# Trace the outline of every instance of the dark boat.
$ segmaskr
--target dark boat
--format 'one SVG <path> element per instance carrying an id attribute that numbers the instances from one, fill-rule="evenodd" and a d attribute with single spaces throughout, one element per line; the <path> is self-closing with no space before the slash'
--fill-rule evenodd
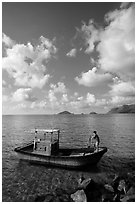
<path id="1" fill-rule="evenodd" d="M 35 138 L 33 142 L 24 145 L 19 147 L 15 148 L 15 152 L 17 152 L 19 156 L 20 159 L 30 161 L 28 162 L 57 166 L 68 167 L 75 168 L 97 164 L 105 152 L 107 152 L 107 148 L 105 147 L 99 147 L 98 151 L 95 151 L 94 148 L 89 148 L 69 149 L 63 149 L 59 148 L 59 136 L 60 130 L 56 129 L 50 130 L 45 130 L 38 129 L 40 130 L 35 130 Z M 44 132 L 44 134 L 41 138 L 39 137 L 38 139 L 37 134 L 39 132 Z"/>

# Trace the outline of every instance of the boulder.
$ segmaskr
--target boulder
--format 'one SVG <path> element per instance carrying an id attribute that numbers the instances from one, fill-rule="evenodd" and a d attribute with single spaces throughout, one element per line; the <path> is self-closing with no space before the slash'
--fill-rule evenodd
<path id="1" fill-rule="evenodd" d="M 35 199 L 35 202 L 43 202 L 45 199 L 45 195 L 37 195 Z"/>
<path id="2" fill-rule="evenodd" d="M 135 188 L 133 186 L 131 187 L 130 188 L 127 192 L 125 196 L 120 199 L 121 202 L 132 202 L 130 201 L 134 202 L 135 200 Z"/>
<path id="3" fill-rule="evenodd" d="M 107 191 L 114 193 L 114 189 L 111 185 L 107 184 L 105 184 L 104 187 Z"/>
<path id="4" fill-rule="evenodd" d="M 130 196 L 127 195 L 125 196 L 121 199 L 119 200 L 122 202 L 135 202 L 135 195 L 128 195 Z"/>
<path id="5" fill-rule="evenodd" d="M 73 201 L 78 202 L 87 202 L 87 198 L 85 193 L 84 190 L 79 190 L 77 191 L 73 194 L 71 194 L 71 199 L 72 197 Z"/>
<path id="6" fill-rule="evenodd" d="M 131 187 L 130 188 L 127 192 L 127 195 L 131 195 L 135 194 L 135 187 L 133 186 Z"/>
<path id="7" fill-rule="evenodd" d="M 88 178 L 83 180 L 81 179 L 83 178 L 79 179 L 78 186 L 79 189 L 86 189 L 86 187 L 90 184 L 91 180 L 91 178 Z"/>
<path id="8" fill-rule="evenodd" d="M 84 190 L 87 197 L 87 201 L 90 202 L 100 202 L 102 198 L 102 194 L 101 190 L 103 186 L 100 185 L 95 182 L 93 182 L 95 181 L 91 179 L 89 184 L 88 184 Z"/>
<path id="9" fill-rule="evenodd" d="M 113 202 L 113 197 L 112 193 L 106 193 L 108 192 L 104 193 L 103 193 L 101 198 L 101 202 Z"/>
<path id="10" fill-rule="evenodd" d="M 122 180 L 120 180 L 119 183 L 117 190 L 121 192 L 122 194 L 124 192 L 126 195 L 126 184 L 124 179 Z"/>
<path id="11" fill-rule="evenodd" d="M 117 174 L 115 174 L 115 176 L 111 184 L 114 190 L 114 192 L 116 192 L 117 194 L 119 183 L 119 182 L 121 179 L 119 175 Z"/>

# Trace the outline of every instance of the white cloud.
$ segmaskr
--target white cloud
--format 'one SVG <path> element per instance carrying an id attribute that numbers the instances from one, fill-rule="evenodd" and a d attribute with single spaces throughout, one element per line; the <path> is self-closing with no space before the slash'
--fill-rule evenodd
<path id="1" fill-rule="evenodd" d="M 135 87 L 134 82 L 129 81 L 127 82 L 121 81 L 117 79 L 115 81 L 114 79 L 114 84 L 110 86 L 111 88 L 111 90 L 109 92 L 111 99 L 110 98 L 109 103 L 115 105 L 130 104 L 135 103 Z"/>
<path id="2" fill-rule="evenodd" d="M 106 21 L 110 24 L 100 33 L 100 42 L 97 47 L 100 57 L 99 55 L 99 60 L 98 62 L 103 70 L 113 72 L 118 74 L 122 77 L 129 76 L 134 76 L 135 54 L 135 11 L 134 6 L 130 7 L 131 8 L 120 10 L 116 10 L 112 12 L 109 12 L 105 17 Z"/>
<path id="3" fill-rule="evenodd" d="M 23 103 L 18 104 L 15 108 L 16 110 L 16 108 L 23 109 L 27 108 L 27 105 Z"/>
<path id="4" fill-rule="evenodd" d="M 77 49 L 75 48 L 71 49 L 66 55 L 66 56 L 71 57 L 76 57 L 77 51 Z"/>
<path id="5" fill-rule="evenodd" d="M 11 37 L 9 37 L 3 33 L 2 34 L 2 41 L 7 47 L 11 47 L 16 43 L 11 39 L 9 38 Z"/>
<path id="6" fill-rule="evenodd" d="M 52 41 L 48 40 L 48 39 L 41 36 L 39 45 L 35 46 L 33 46 L 30 42 L 26 45 L 22 44 L 17 44 L 13 45 L 11 49 L 7 48 L 6 53 L 7 51 L 7 56 L 3 57 L 2 66 L 15 81 L 15 85 L 29 87 L 35 87 L 42 88 L 47 82 L 50 76 L 50 75 L 45 72 L 47 72 L 46 65 L 52 55 L 54 55 L 57 51 L 56 47 L 53 45 Z"/>
<path id="7" fill-rule="evenodd" d="M 7 84 L 5 80 L 2 80 L 2 85 L 4 86 L 8 85 Z"/>
<path id="8" fill-rule="evenodd" d="M 57 102 L 57 96 L 56 98 L 55 94 L 53 90 L 49 90 L 48 97 L 49 101 L 52 102 Z"/>
<path id="9" fill-rule="evenodd" d="M 108 73 L 99 73 L 96 67 L 93 67 L 95 68 L 91 68 L 93 69 L 88 71 L 89 72 L 82 73 L 80 77 L 76 77 L 75 80 L 81 85 L 83 85 L 89 87 L 94 87 L 108 81 L 111 81 L 112 77 L 112 75 Z"/>
<path id="10" fill-rule="evenodd" d="M 8 102 L 9 101 L 9 97 L 6 95 L 2 95 L 2 102 Z"/>
<path id="11" fill-rule="evenodd" d="M 65 84 L 62 82 L 58 82 L 56 86 L 56 84 L 50 84 L 50 86 L 53 92 L 56 93 L 65 93 L 67 91 L 66 88 Z"/>
<path id="12" fill-rule="evenodd" d="M 69 101 L 68 99 L 68 95 L 66 93 L 62 95 L 61 101 L 63 104 Z"/>
<path id="13" fill-rule="evenodd" d="M 98 106 L 105 106 L 109 103 L 108 102 L 106 99 L 102 98 L 103 99 L 97 99 L 95 105 Z"/>
<path id="14" fill-rule="evenodd" d="M 86 48 L 85 53 L 89 54 L 90 53 L 94 50 L 95 46 L 95 41 L 96 43 L 99 39 L 100 31 L 99 27 L 98 29 L 97 26 L 93 20 L 94 19 L 90 19 L 89 23 L 87 26 L 85 22 L 83 22 L 83 24 L 81 28 L 81 31 L 85 40 L 85 42 Z"/>
<path id="15" fill-rule="evenodd" d="M 20 102 L 21 101 L 33 101 L 37 99 L 33 97 L 32 96 L 32 89 L 30 88 L 20 88 L 16 90 L 12 95 L 12 101 Z"/>
<path id="16" fill-rule="evenodd" d="M 95 103 L 96 99 L 95 100 L 95 95 L 88 93 L 87 94 L 86 102 L 90 105 L 94 103 Z"/>
<path id="17" fill-rule="evenodd" d="M 79 95 L 78 92 L 75 92 L 74 95 L 76 97 Z"/>
<path id="18" fill-rule="evenodd" d="M 134 97 L 135 95 L 135 90 L 134 83 L 132 82 L 126 82 L 120 81 L 116 83 L 115 83 L 109 87 L 111 87 L 110 95 L 115 96 L 119 96 Z"/>
<path id="19" fill-rule="evenodd" d="M 120 6 L 121 9 L 128 7 L 131 2 L 122 2 Z"/>
<path id="20" fill-rule="evenodd" d="M 103 28 L 104 27 L 100 27 L 92 20 L 89 21 L 88 26 L 84 23 L 81 27 L 81 29 L 77 29 L 79 33 L 81 33 L 82 37 L 85 41 L 86 46 L 86 50 L 85 52 L 89 54 L 93 52 L 94 51 L 98 51 L 99 57 L 98 55 L 98 60 L 96 60 L 96 62 L 101 70 L 106 72 L 110 72 L 114 73 L 118 75 L 123 79 L 125 79 L 130 78 L 128 77 L 134 78 L 135 56 L 135 8 L 134 4 L 130 4 L 132 5 L 126 9 L 127 3 L 120 4 L 122 9 L 116 10 L 110 12 L 105 15 L 105 22 L 108 25 Z M 92 60 L 91 63 L 93 62 Z"/>
<path id="21" fill-rule="evenodd" d="M 63 99 L 63 100 L 67 100 L 67 95 L 65 95 L 67 91 L 65 84 L 63 82 L 59 82 L 56 84 L 50 84 L 51 89 L 50 89 L 48 93 L 48 97 L 49 101 L 53 104 L 52 105 L 56 106 L 54 105 L 58 106 L 59 104 L 62 100 Z M 63 94 L 62 99 L 59 100 L 56 95 L 58 93 Z"/>
<path id="22" fill-rule="evenodd" d="M 41 108 L 39 109 L 43 108 L 41 109 L 46 108 L 47 103 L 46 100 L 42 100 L 42 101 L 36 103 L 35 101 L 31 103 L 30 108 L 32 109 L 37 108 Z"/>
<path id="23" fill-rule="evenodd" d="M 105 15 L 105 21 L 106 25 L 104 28 L 97 25 L 91 20 L 87 26 L 84 22 L 81 29 L 77 29 L 81 36 L 85 41 L 86 49 L 85 53 L 90 54 L 90 60 L 91 64 L 97 67 L 92 69 L 87 72 L 82 72 L 81 76 L 74 78 L 78 83 L 88 87 L 93 87 L 99 85 L 101 85 L 106 82 L 111 89 L 106 95 L 111 98 L 111 103 L 119 104 L 123 104 L 125 99 L 125 103 L 134 102 L 135 88 L 135 84 L 134 80 L 135 76 L 135 7 L 134 3 L 125 2 L 121 4 L 120 9 L 115 10 L 110 12 Z M 96 99 L 96 106 L 103 104 L 107 106 L 109 102 L 105 99 Z M 93 52 L 97 52 L 99 57 L 95 61 L 91 54 Z"/>
<path id="24" fill-rule="evenodd" d="M 110 101 L 110 104 L 115 105 L 129 104 L 134 104 L 135 102 L 135 98 L 133 97 L 119 96 L 113 96 Z"/>

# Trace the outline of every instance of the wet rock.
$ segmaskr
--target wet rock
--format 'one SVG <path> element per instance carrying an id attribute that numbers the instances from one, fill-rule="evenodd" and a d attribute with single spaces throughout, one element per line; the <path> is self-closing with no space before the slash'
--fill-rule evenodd
<path id="1" fill-rule="evenodd" d="M 122 194 L 124 192 L 126 195 L 126 185 L 125 180 L 120 180 L 119 183 L 117 190 L 121 192 Z"/>
<path id="2" fill-rule="evenodd" d="M 113 195 L 110 193 L 103 193 L 101 198 L 101 202 L 113 202 Z"/>
<path id="3" fill-rule="evenodd" d="M 127 191 L 127 195 L 130 195 L 135 194 L 135 187 L 131 186 L 133 187 L 129 187 L 131 188 Z"/>
<path id="4" fill-rule="evenodd" d="M 102 186 L 98 184 L 91 179 L 89 184 L 86 186 L 85 190 L 84 190 L 87 197 L 87 201 L 90 202 L 97 202 L 101 201 L 102 197 L 102 191 L 101 193 Z"/>
<path id="5" fill-rule="evenodd" d="M 130 196 L 127 195 L 125 196 L 121 199 L 119 200 L 122 202 L 135 202 L 135 195 L 128 195 Z"/>
<path id="6" fill-rule="evenodd" d="M 47 194 L 45 197 L 44 202 L 52 202 L 53 198 L 53 195 L 51 194 Z"/>
<path id="7" fill-rule="evenodd" d="M 37 195 L 35 199 L 35 202 L 43 202 L 45 199 L 45 195 Z"/>
<path id="8" fill-rule="evenodd" d="M 130 186 L 130 188 L 127 192 L 125 196 L 124 196 L 119 200 L 122 202 L 132 202 L 130 201 L 134 202 L 135 200 L 135 189 L 133 185 L 131 188 Z"/>
<path id="9" fill-rule="evenodd" d="M 114 195 L 113 200 L 113 202 L 120 202 L 120 193 L 118 191 L 118 193 Z"/>
<path id="10" fill-rule="evenodd" d="M 78 202 L 87 202 L 87 198 L 85 193 L 84 190 L 79 190 L 77 191 L 73 194 L 71 194 L 71 199 L 72 197 L 73 201 Z"/>
<path id="11" fill-rule="evenodd" d="M 113 187 L 112 188 L 111 184 L 106 184 L 105 183 L 104 188 L 102 191 L 102 202 L 113 202 L 113 200 L 115 193 Z"/>
<path id="12" fill-rule="evenodd" d="M 56 198 L 57 196 L 60 200 L 60 202 L 67 202 L 71 201 L 70 195 L 63 189 L 56 189 L 55 194 L 56 194 Z"/>
<path id="13" fill-rule="evenodd" d="M 81 189 L 86 189 L 86 187 L 90 184 L 91 180 L 91 178 L 86 178 L 88 179 L 81 180 L 83 179 L 79 180 L 78 188 Z"/>
<path id="14" fill-rule="evenodd" d="M 115 192 L 119 191 L 118 190 L 119 182 L 121 179 L 119 175 L 117 174 L 115 174 L 115 176 L 111 184 Z"/>
<path id="15" fill-rule="evenodd" d="M 104 187 L 107 191 L 114 193 L 114 189 L 111 185 L 107 184 L 105 184 Z"/>

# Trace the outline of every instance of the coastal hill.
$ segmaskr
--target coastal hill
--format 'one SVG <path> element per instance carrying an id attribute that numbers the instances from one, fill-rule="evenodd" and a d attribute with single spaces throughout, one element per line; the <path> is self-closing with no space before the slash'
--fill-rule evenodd
<path id="1" fill-rule="evenodd" d="M 133 105 L 125 105 L 117 107 L 111 109 L 108 113 L 135 113 L 135 104 L 131 104 Z"/>
<path id="2" fill-rule="evenodd" d="M 60 114 L 64 115 L 73 114 L 67 111 L 62 111 L 64 112 L 57 113 Z"/>
<path id="3" fill-rule="evenodd" d="M 91 112 L 88 114 L 98 114 L 95 112 Z"/>

